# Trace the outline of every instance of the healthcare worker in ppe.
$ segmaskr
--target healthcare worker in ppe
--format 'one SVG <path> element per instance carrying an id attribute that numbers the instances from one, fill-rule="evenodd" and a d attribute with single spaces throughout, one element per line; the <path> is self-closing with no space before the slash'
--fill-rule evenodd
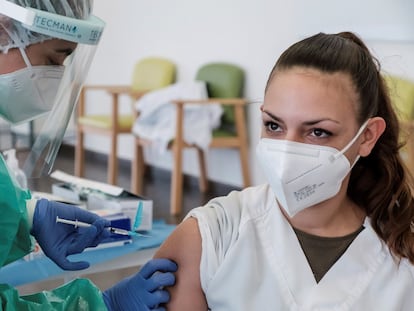
<path id="1" fill-rule="evenodd" d="M 13 124 L 19 124 L 43 115 L 47 116 L 44 127 L 36 140 L 24 165 L 25 172 L 31 177 L 49 173 L 52 166 L 96 48 L 104 28 L 104 22 L 91 14 L 93 0 L 0 0 L 0 116 Z M 20 188 L 13 175 L 0 154 L 0 231 L 0 267 L 12 262 L 32 251 L 35 238 L 46 255 L 62 268 L 68 270 L 87 269 L 89 262 L 72 262 L 67 259 L 68 255 L 80 253 L 87 247 L 95 246 L 110 233 L 104 228 L 110 225 L 108 221 L 80 208 L 43 199 L 37 200 L 32 198 L 29 190 Z M 0 285 L 0 310 L 163 310 L 157 306 L 170 298 L 163 288 L 176 282 L 173 273 L 178 266 L 169 260 L 159 259 L 149 262 L 136 274 L 124 280 L 103 292 L 88 280 L 79 279 L 51 291 L 20 297 L 15 289 L 5 284 Z M 90 227 L 82 228 L 56 223 L 56 217 L 91 223 Z"/>

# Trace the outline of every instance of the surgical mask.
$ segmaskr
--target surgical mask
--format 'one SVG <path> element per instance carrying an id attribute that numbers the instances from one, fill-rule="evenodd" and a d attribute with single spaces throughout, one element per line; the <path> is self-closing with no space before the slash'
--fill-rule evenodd
<path id="1" fill-rule="evenodd" d="M 52 109 L 54 102 L 64 71 L 64 66 L 30 66 L 11 73 L 0 75 L 0 115 L 11 123 L 16 124 L 31 120 L 40 116 L 48 112 Z"/>
<path id="2" fill-rule="evenodd" d="M 340 151 L 332 147 L 301 143 L 285 140 L 261 138 L 257 146 L 256 151 L 260 164 L 279 203 L 289 216 L 292 217 L 302 210 L 331 198 L 335 196 L 339 191 L 343 181 L 359 158 L 359 155 L 352 166 L 344 154 L 348 150 L 361 134 L 366 127 L 368 120 L 361 127 L 353 139 Z"/>

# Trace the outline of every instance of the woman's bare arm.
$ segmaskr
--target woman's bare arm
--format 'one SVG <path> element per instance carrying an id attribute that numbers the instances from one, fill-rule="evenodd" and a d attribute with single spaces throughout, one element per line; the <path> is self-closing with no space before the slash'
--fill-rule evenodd
<path id="1" fill-rule="evenodd" d="M 181 311 L 204 311 L 208 309 L 204 294 L 201 288 L 200 279 L 201 240 L 201 236 L 199 231 L 197 219 L 193 218 L 188 218 L 178 226 L 162 245 L 153 258 L 167 258 L 175 261 L 178 265 L 178 270 L 176 273 L 176 283 L 173 287 L 169 288 L 171 299 L 166 308 L 170 311 L 178 310 Z"/>

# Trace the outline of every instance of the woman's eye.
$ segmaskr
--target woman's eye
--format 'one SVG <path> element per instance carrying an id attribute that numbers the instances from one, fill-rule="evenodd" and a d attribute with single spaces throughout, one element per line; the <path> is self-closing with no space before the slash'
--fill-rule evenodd
<path id="1" fill-rule="evenodd" d="M 311 135 L 317 137 L 322 137 L 320 138 L 328 137 L 332 135 L 333 134 L 328 131 L 321 129 L 313 129 Z"/>
<path id="2" fill-rule="evenodd" d="M 279 125 L 277 123 L 270 121 L 268 121 L 264 123 L 266 130 L 270 132 L 274 132 L 279 131 L 281 130 Z"/>

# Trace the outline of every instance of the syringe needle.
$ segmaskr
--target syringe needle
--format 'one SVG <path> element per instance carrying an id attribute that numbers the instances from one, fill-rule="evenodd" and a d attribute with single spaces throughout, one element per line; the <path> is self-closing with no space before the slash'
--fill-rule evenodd
<path id="1" fill-rule="evenodd" d="M 77 219 L 75 220 L 70 220 L 61 218 L 57 216 L 56 218 L 56 222 L 75 226 L 75 228 L 80 227 L 89 227 L 92 225 L 91 224 L 79 221 Z M 111 227 L 107 227 L 106 229 L 107 229 L 112 233 L 122 235 L 136 235 L 136 233 L 132 231 L 130 231 L 123 229 Z"/>
<path id="2" fill-rule="evenodd" d="M 134 232 L 122 229 L 111 227 L 109 227 L 109 231 L 112 233 L 118 234 L 121 235 L 132 235 L 133 233 Z"/>

